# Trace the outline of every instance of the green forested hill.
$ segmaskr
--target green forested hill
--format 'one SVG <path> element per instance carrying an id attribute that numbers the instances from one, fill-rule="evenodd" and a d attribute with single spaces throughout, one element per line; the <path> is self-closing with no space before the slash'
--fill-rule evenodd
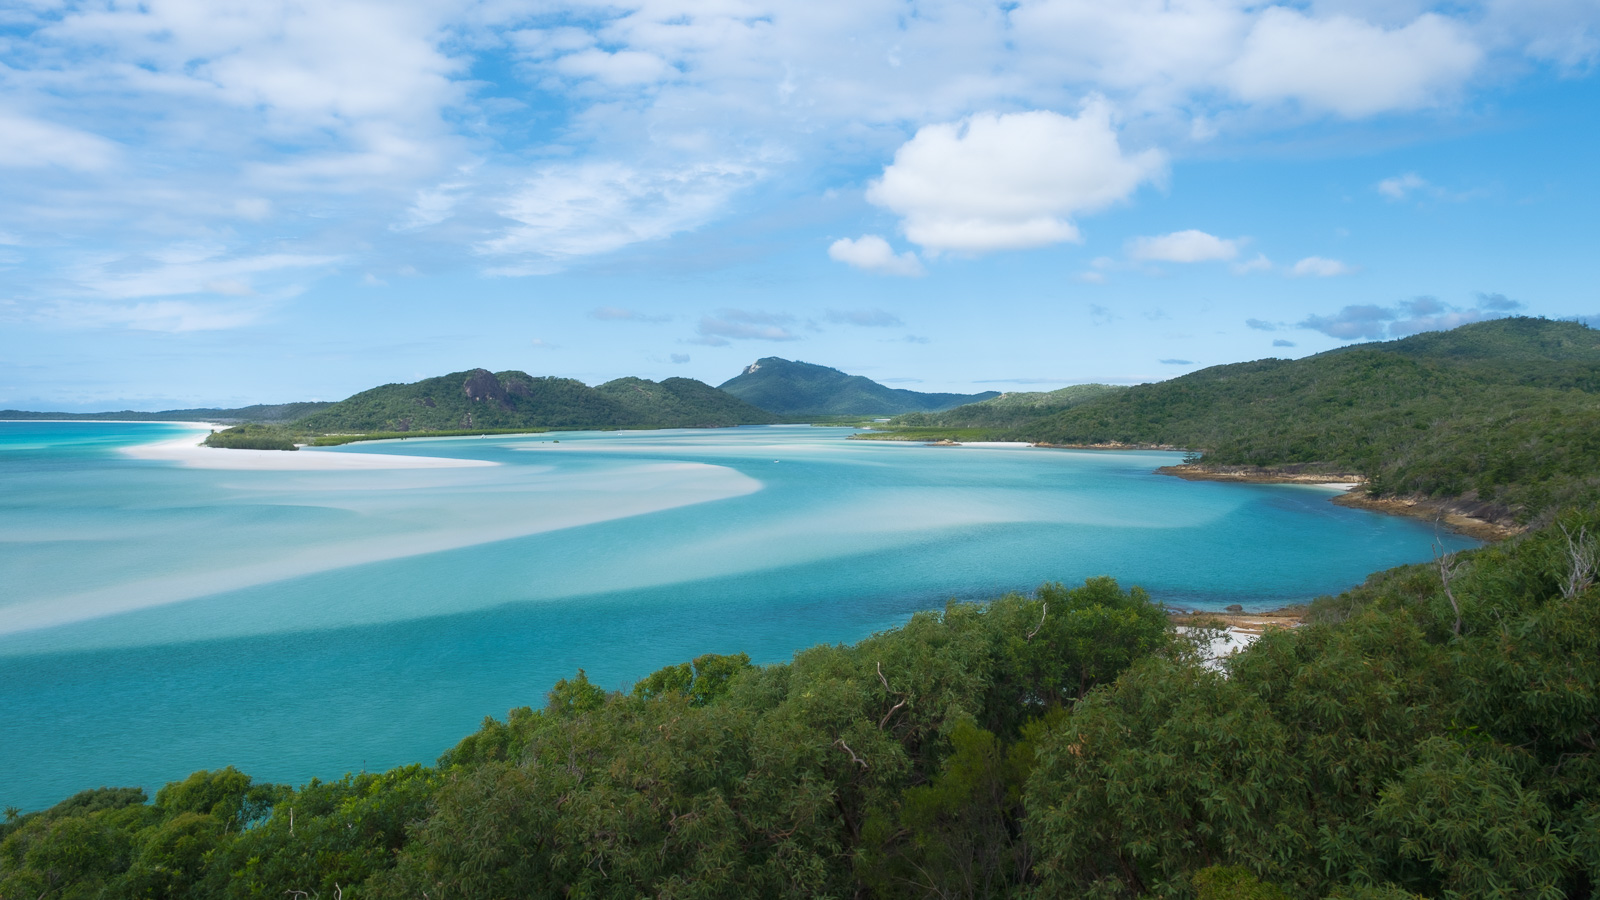
<path id="1" fill-rule="evenodd" d="M 625 377 L 598 385 L 596 391 L 618 402 L 626 412 L 642 423 L 676 426 L 725 426 L 751 424 L 770 424 L 780 421 L 777 416 L 752 406 L 732 395 L 697 380 L 685 378 L 669 378 L 658 383 L 635 377 Z"/>
<path id="2" fill-rule="evenodd" d="M 368 390 L 294 423 L 296 428 L 310 432 L 333 433 L 565 428 L 686 427 L 769 423 L 774 417 L 697 381 L 674 378 L 658 384 L 640 379 L 621 379 L 594 389 L 574 379 L 532 376 L 516 371 L 493 373 L 477 368 L 408 384 L 390 384 Z"/>
<path id="3" fill-rule="evenodd" d="M 1305 626 L 1271 633 L 1222 665 L 1208 665 L 1143 592 L 1102 578 L 979 604 L 954 602 L 851 646 L 814 646 L 783 665 L 753 666 L 744 654 L 701 656 L 646 676 L 627 693 L 605 691 L 579 673 L 557 684 L 542 704 L 490 720 L 431 765 L 290 785 L 259 784 L 232 768 L 200 772 L 149 795 L 137 787 L 87 790 L 46 811 L 9 811 L 0 829 L 0 899 L 181 897 L 270 900 L 292 897 L 499 899 L 556 897 L 1189 898 L 1193 900 L 1401 900 L 1475 898 L 1593 898 L 1600 883 L 1600 586 L 1595 585 L 1600 519 L 1592 510 L 1502 544 L 1376 575 L 1358 589 L 1316 602 Z"/>
<path id="4" fill-rule="evenodd" d="M 972 394 L 925 393 L 886 387 L 862 376 L 852 376 L 833 368 L 772 357 L 761 359 L 749 366 L 738 376 L 720 385 L 720 389 L 764 410 L 787 417 L 848 416 L 885 416 L 914 411 L 936 411 L 997 396 L 995 391 Z"/>
<path id="5" fill-rule="evenodd" d="M 1184 447 L 1203 452 L 1203 464 L 1285 467 L 1362 474 L 1375 494 L 1461 497 L 1497 505 L 1526 518 L 1557 506 L 1600 497 L 1600 332 L 1576 323 L 1512 317 L 1388 342 L 1356 345 L 1297 360 L 1269 359 L 1208 368 L 1182 377 L 1099 396 L 1068 409 L 995 429 L 993 437 L 1057 444 L 1146 444 Z M 961 421 L 969 407 L 945 414 L 952 422 Z"/>
<path id="6" fill-rule="evenodd" d="M 1074 407 L 1106 395 L 1122 391 L 1126 387 L 1091 383 L 1070 386 L 1049 392 L 1010 392 L 985 400 L 934 413 L 906 413 L 894 418 L 892 424 L 909 427 L 947 427 L 951 428 L 1012 427 L 1032 421 L 1054 412 Z"/>

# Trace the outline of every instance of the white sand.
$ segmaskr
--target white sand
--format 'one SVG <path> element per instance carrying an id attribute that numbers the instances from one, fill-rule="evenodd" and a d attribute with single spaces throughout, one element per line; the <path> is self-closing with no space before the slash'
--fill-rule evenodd
<path id="1" fill-rule="evenodd" d="M 493 461 L 366 453 L 333 453 L 307 448 L 294 451 L 227 449 L 207 447 L 201 443 L 212 428 L 227 427 L 210 425 L 202 432 L 167 441 L 136 445 L 122 450 L 125 455 L 140 459 L 174 462 L 185 467 L 228 470 L 320 471 L 344 470 L 451 468 L 497 466 Z"/>
<path id="2" fill-rule="evenodd" d="M 351 510 L 384 526 L 352 529 L 349 538 L 279 550 L 263 547 L 259 559 L 207 565 L 70 594 L 0 605 L 0 635 L 9 635 L 189 600 L 237 589 L 330 570 L 483 544 L 744 495 L 760 490 L 763 484 L 730 468 L 693 462 L 636 463 L 595 472 L 567 473 L 540 467 L 499 467 L 499 472 L 459 472 L 429 476 L 394 476 L 392 490 L 350 494 L 341 474 L 307 476 L 325 484 L 320 505 Z M 323 626 L 401 619 L 391 607 L 339 610 L 335 604 Z M 230 455 L 254 453 L 360 459 L 374 455 L 226 450 L 185 445 L 171 452 Z M 435 478 L 453 479 L 471 500 L 440 511 Z M 376 456 L 380 459 L 453 465 L 468 461 Z M 419 477 L 429 485 L 414 498 L 408 488 Z M 431 607 L 409 610 L 404 616 L 419 616 L 439 611 Z M 453 610 L 473 608 L 457 603 Z"/>

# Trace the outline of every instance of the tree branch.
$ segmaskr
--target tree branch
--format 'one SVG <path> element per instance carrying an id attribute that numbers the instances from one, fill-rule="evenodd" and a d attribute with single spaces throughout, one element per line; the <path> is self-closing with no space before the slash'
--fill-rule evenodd
<path id="1" fill-rule="evenodd" d="M 861 766 L 864 770 L 869 769 L 868 763 L 856 755 L 852 749 L 845 742 L 842 737 L 835 740 L 835 744 L 847 752 L 853 761 Z"/>

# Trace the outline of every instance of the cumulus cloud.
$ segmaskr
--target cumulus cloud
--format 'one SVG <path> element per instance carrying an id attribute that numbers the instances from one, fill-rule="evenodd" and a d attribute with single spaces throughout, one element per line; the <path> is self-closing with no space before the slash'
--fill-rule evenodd
<path id="1" fill-rule="evenodd" d="M 1460 22 L 1427 12 L 1403 27 L 1390 29 L 1342 14 L 1319 18 L 1283 6 L 1269 6 L 1257 19 L 1238 57 L 1227 69 L 1226 82 L 1238 96 L 1250 102 L 1295 101 L 1309 108 L 1327 110 L 1352 118 L 1434 105 L 1450 97 L 1476 69 L 1484 54 Z"/>
<path id="2" fill-rule="evenodd" d="M 1277 330 L 1278 325 L 1272 322 L 1253 318 L 1245 320 L 1245 324 L 1251 329 L 1270 332 Z"/>
<path id="3" fill-rule="evenodd" d="M 1192 360 L 1176 358 L 1159 359 L 1158 362 L 1164 365 L 1173 365 L 1186 366 L 1195 365 Z"/>
<path id="4" fill-rule="evenodd" d="M 702 317 L 696 328 L 698 336 L 690 342 L 714 346 L 727 346 L 733 340 L 795 341 L 801 338 L 790 329 L 796 320 L 793 315 L 724 308 L 719 310 L 713 315 Z"/>
<path id="5" fill-rule="evenodd" d="M 868 234 L 858 239 L 842 238 L 832 242 L 828 251 L 830 258 L 864 270 L 892 275 L 909 276 L 920 276 L 924 274 L 923 266 L 914 252 L 909 251 L 896 255 L 889 243 L 881 236 Z"/>
<path id="6" fill-rule="evenodd" d="M 1111 103 L 1096 98 L 1074 117 L 1045 110 L 1007 114 L 982 113 L 954 122 L 924 126 L 896 152 L 893 162 L 867 191 L 867 200 L 900 215 L 906 238 L 931 251 L 979 252 L 1034 247 L 1082 240 L 1072 217 L 1104 208 L 1130 196 L 1139 185 L 1162 176 L 1166 162 L 1158 150 L 1125 153 L 1112 120 Z"/>
<path id="7" fill-rule="evenodd" d="M 669 357 L 672 364 L 685 364 L 690 362 L 691 358 L 689 354 L 673 353 Z"/>
<path id="8" fill-rule="evenodd" d="M 1421 332 L 1447 330 L 1473 322 L 1503 317 L 1523 308 L 1523 304 L 1499 294 L 1479 294 L 1475 306 L 1463 308 L 1452 305 L 1430 296 L 1419 296 L 1390 307 L 1371 305 L 1352 305 L 1331 316 L 1308 316 L 1298 327 L 1317 331 L 1342 340 L 1375 340 L 1398 338 Z"/>
<path id="9" fill-rule="evenodd" d="M 1297 261 L 1290 270 L 1290 274 L 1295 277 L 1333 277 L 1349 274 L 1354 270 L 1343 261 L 1314 256 L 1310 256 Z"/>
<path id="10" fill-rule="evenodd" d="M 604 321 L 632 321 L 650 323 L 662 323 L 671 321 L 673 317 L 669 315 L 650 315 L 632 309 L 609 306 L 601 306 L 588 313 L 591 318 Z"/>
<path id="11" fill-rule="evenodd" d="M 826 314 L 827 321 L 834 324 L 843 324 L 867 327 L 898 327 L 904 324 L 900 317 L 881 309 L 861 310 L 837 310 L 829 309 Z"/>
<path id="12" fill-rule="evenodd" d="M 1297 346 L 1295 342 L 1284 339 L 1274 339 L 1271 346 L 1278 347 L 1283 347 L 1288 348 Z"/>
<path id="13" fill-rule="evenodd" d="M 1237 257 L 1242 240 L 1220 238 L 1199 230 L 1190 229 L 1152 237 L 1136 237 L 1129 242 L 1127 249 L 1128 255 L 1134 260 L 1180 263 L 1189 263 L 1232 260 Z"/>

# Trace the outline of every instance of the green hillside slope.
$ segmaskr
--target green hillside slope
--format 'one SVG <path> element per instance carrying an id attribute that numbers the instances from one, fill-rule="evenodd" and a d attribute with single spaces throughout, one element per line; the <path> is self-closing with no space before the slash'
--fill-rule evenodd
<path id="1" fill-rule="evenodd" d="M 1272 359 L 1213 367 L 1165 382 L 1138 386 L 1015 426 L 1005 438 L 1060 444 L 1157 444 L 1187 447 L 1204 452 L 1203 462 L 1210 465 L 1297 466 L 1318 470 L 1360 473 L 1374 493 L 1462 497 L 1496 504 L 1525 517 L 1555 505 L 1600 496 L 1600 333 L 1577 323 L 1515 317 L 1383 343 L 1357 345 L 1294 361 Z"/>
<path id="2" fill-rule="evenodd" d="M 862 376 L 851 376 L 837 369 L 801 362 L 771 357 L 759 360 L 718 388 L 760 408 L 785 417 L 827 416 L 831 415 L 884 416 L 908 412 L 937 411 L 997 396 L 997 391 L 972 394 L 924 393 L 887 387 Z"/>
<path id="3" fill-rule="evenodd" d="M 594 389 L 574 379 L 532 376 L 516 371 L 494 373 L 479 368 L 405 384 L 390 384 L 368 390 L 294 423 L 302 431 L 327 433 L 572 428 L 685 427 L 768 423 L 772 416 L 690 379 L 669 379 L 661 385 L 639 379 L 622 379 Z"/>
<path id="4" fill-rule="evenodd" d="M 895 417 L 891 424 L 912 427 L 943 427 L 960 428 L 1017 426 L 1049 414 L 1074 407 L 1103 396 L 1121 391 L 1127 387 L 1101 384 L 1080 384 L 1046 392 L 1010 392 L 982 401 L 935 413 L 908 413 Z"/>
<path id="5" fill-rule="evenodd" d="M 732 395 L 697 380 L 685 378 L 668 378 L 659 383 L 635 377 L 624 377 L 600 385 L 594 390 L 620 404 L 625 411 L 640 422 L 667 427 L 695 427 L 774 423 L 780 420 L 777 416 L 753 406 Z"/>

